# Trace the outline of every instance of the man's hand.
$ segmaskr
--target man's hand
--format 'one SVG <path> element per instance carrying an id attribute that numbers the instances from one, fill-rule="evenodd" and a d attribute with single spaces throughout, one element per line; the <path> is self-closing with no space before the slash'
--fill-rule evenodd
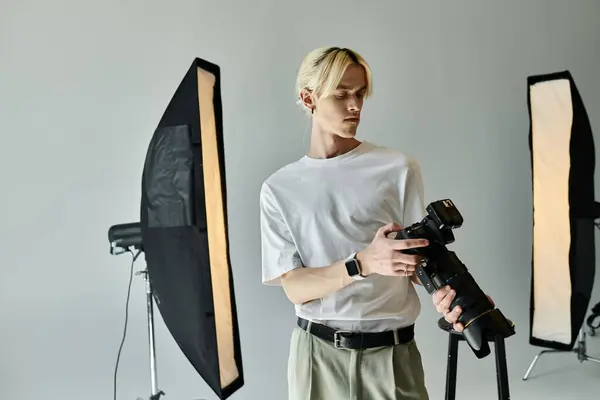
<path id="1" fill-rule="evenodd" d="M 433 302 L 438 312 L 442 314 L 447 322 L 453 324 L 453 329 L 458 332 L 462 332 L 464 329 L 463 323 L 457 322 L 462 312 L 461 306 L 455 306 L 453 310 L 450 310 L 451 304 L 456 295 L 456 292 L 448 286 L 446 286 L 436 291 L 433 295 Z M 493 306 L 494 302 L 488 294 L 488 298 Z"/>
<path id="2" fill-rule="evenodd" d="M 462 312 L 461 306 L 457 306 L 452 310 L 450 310 L 451 304 L 455 297 L 456 293 L 450 286 L 446 286 L 436 291 L 433 295 L 433 302 L 435 306 L 437 311 L 443 315 L 446 321 L 453 324 L 453 329 L 458 332 L 462 332 L 464 328 L 463 324 L 456 321 L 460 316 Z"/>
<path id="3" fill-rule="evenodd" d="M 387 237 L 393 232 L 397 232 L 403 229 L 401 225 L 390 223 L 380 228 L 376 234 L 373 240 L 367 248 L 357 253 L 357 258 L 361 266 L 363 275 L 366 276 L 373 274 L 410 277 L 415 273 L 416 266 L 422 262 L 422 257 L 420 256 L 402 253 L 402 250 L 413 248 L 425 247 L 429 245 L 428 241 L 424 239 L 410 239 L 402 240 Z"/>

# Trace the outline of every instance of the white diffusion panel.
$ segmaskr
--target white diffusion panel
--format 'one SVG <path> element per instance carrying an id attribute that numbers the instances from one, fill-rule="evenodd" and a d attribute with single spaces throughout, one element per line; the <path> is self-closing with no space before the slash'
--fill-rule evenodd
<path id="1" fill-rule="evenodd" d="M 570 83 L 566 78 L 533 84 L 530 88 L 530 99 L 532 132 L 533 194 L 534 215 L 533 220 L 533 295 L 535 307 L 533 314 L 532 335 L 542 340 L 567 344 L 571 342 L 571 287 L 569 254 L 571 247 L 571 224 L 569 214 L 569 177 L 571 165 L 570 154 L 571 131 L 573 120 L 573 112 Z"/>

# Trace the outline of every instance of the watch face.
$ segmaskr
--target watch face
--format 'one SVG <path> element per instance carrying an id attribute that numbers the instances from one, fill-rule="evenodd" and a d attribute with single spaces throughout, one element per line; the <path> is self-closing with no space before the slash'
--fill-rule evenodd
<path id="1" fill-rule="evenodd" d="M 357 261 L 353 259 L 351 260 L 346 261 L 345 265 L 349 275 L 352 276 L 358 275 L 360 274 L 360 270 L 359 270 Z"/>

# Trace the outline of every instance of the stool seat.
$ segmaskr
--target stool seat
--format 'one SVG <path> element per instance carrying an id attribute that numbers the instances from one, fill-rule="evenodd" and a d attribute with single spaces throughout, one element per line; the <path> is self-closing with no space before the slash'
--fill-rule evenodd
<path id="1" fill-rule="evenodd" d="M 446 321 L 443 317 L 438 320 L 438 327 L 449 334 L 448 349 L 448 356 L 447 367 L 445 400 L 454 400 L 456 393 L 456 384 L 458 353 L 458 343 L 465 340 L 463 334 L 453 329 L 453 325 Z M 486 341 L 494 343 L 495 351 L 496 373 L 498 393 L 498 399 L 502 400 L 506 400 L 510 399 L 508 380 L 506 357 L 504 338 L 493 334 L 487 334 Z M 513 321 L 508 321 L 513 325 Z"/>
<path id="2" fill-rule="evenodd" d="M 439 328 L 452 334 L 461 335 L 462 337 L 462 332 L 457 332 L 459 331 L 454 330 L 453 325 L 447 321 L 446 321 L 444 317 L 443 317 L 438 320 L 438 326 Z M 488 334 L 487 336 L 486 334 L 486 340 L 490 342 L 496 341 L 495 340 L 495 335 Z M 507 319 L 509 323 L 513 326 L 514 326 L 514 322 L 509 319 Z"/>
<path id="3" fill-rule="evenodd" d="M 450 323 L 443 317 L 438 320 L 438 326 L 439 328 L 452 334 L 457 334 L 462 335 L 462 332 L 459 332 L 453 329 L 453 324 Z"/>

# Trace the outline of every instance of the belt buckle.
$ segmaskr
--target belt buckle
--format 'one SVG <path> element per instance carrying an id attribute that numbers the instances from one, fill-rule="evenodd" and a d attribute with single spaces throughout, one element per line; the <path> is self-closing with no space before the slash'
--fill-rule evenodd
<path id="1" fill-rule="evenodd" d="M 333 336 L 334 338 L 334 346 L 336 349 L 340 349 L 344 347 L 341 346 L 341 343 L 340 334 L 349 334 L 353 333 L 351 331 L 343 330 L 338 330 L 336 331 L 335 331 Z"/>

